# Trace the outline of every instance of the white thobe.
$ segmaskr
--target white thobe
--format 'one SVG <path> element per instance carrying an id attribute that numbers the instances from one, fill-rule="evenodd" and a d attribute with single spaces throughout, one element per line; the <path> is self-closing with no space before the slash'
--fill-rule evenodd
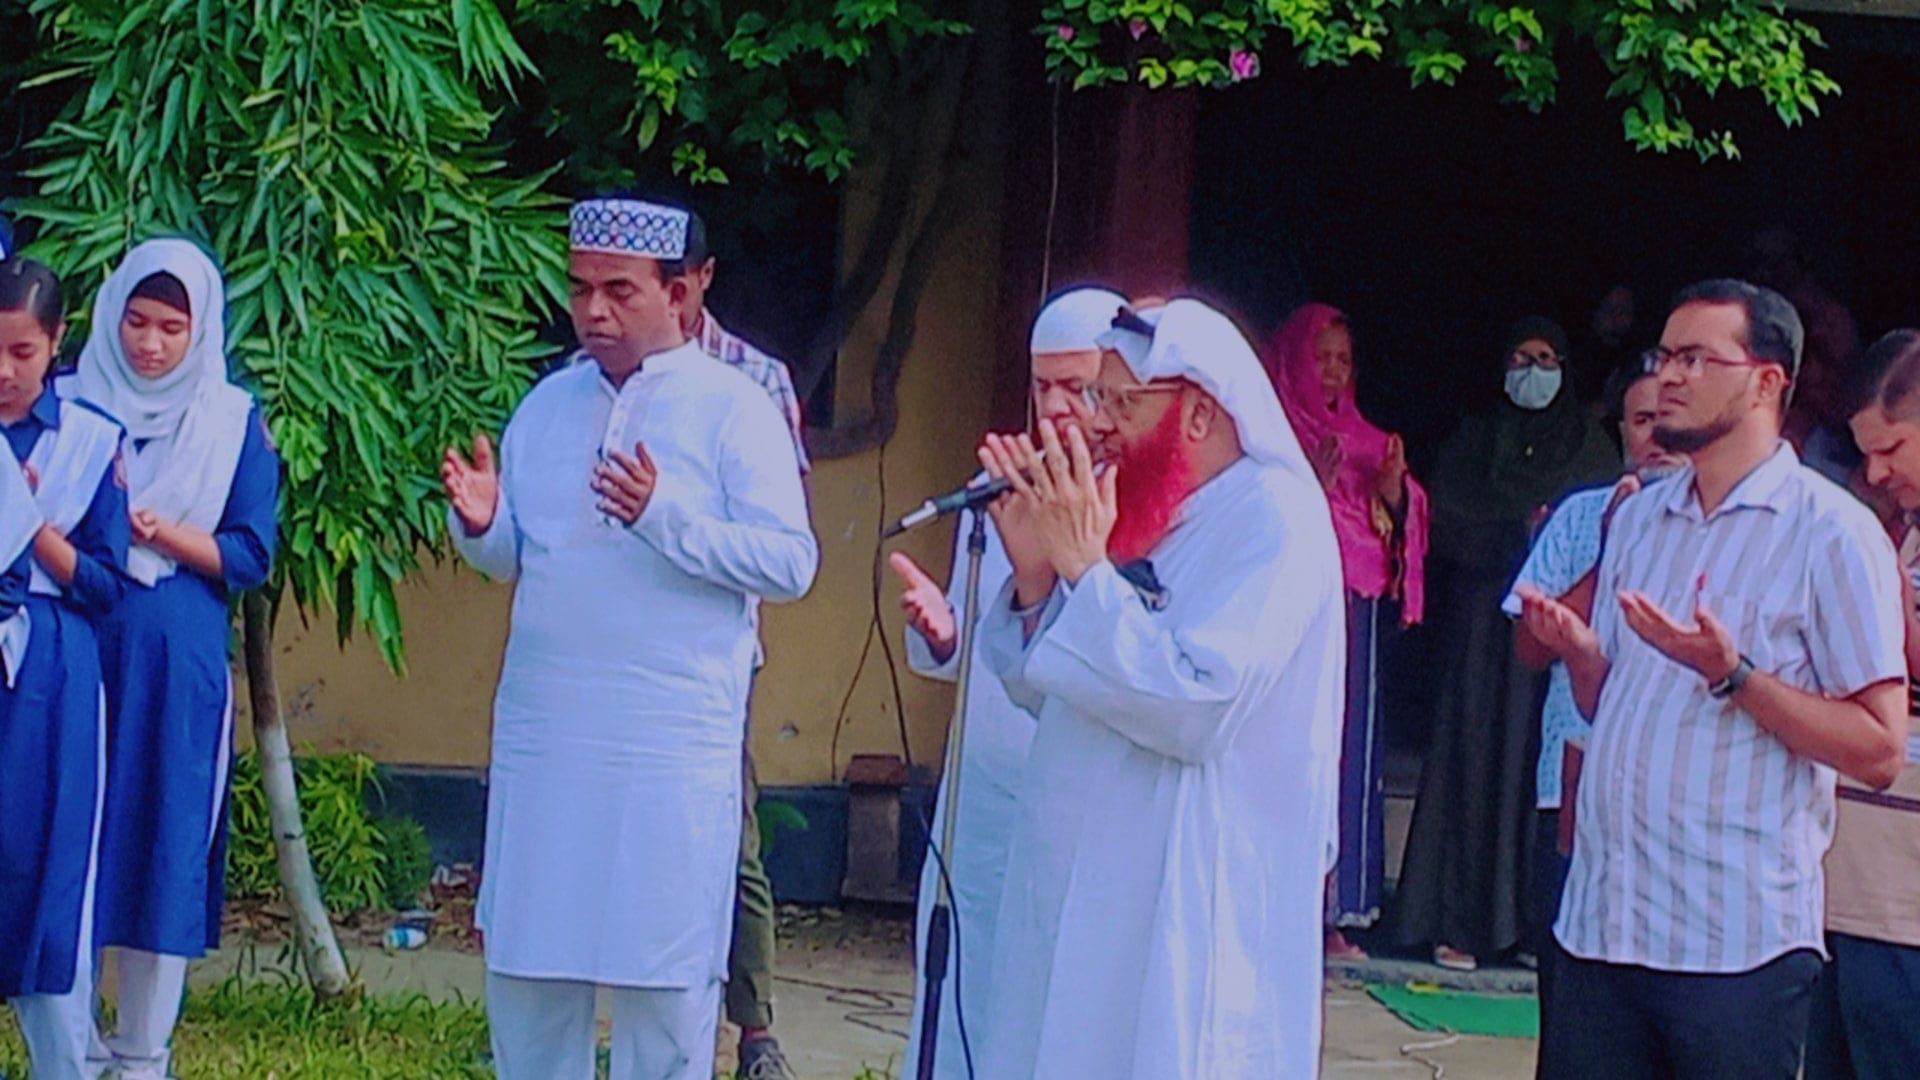
<path id="1" fill-rule="evenodd" d="M 1017 820 L 1017 794 L 1035 729 L 1034 716 L 1014 704 L 977 645 L 971 667 L 953 851 L 943 852 L 953 892 L 953 917 L 959 925 L 957 960 L 951 959 L 943 986 L 935 1074 L 944 1080 L 966 1080 L 968 1075 L 955 1005 L 964 1008 L 968 1038 L 978 1055 L 985 1026 L 993 935 L 1009 847 Z M 996 529 L 988 522 L 978 595 L 986 602 L 998 595 L 1011 576 L 1011 567 Z M 959 519 L 947 599 L 960 626 L 966 617 L 967 540 L 972 520 L 969 513 Z M 943 662 L 936 659 L 924 637 L 908 628 L 907 645 L 910 666 L 920 674 L 945 681 L 958 679 L 958 649 Z M 916 918 L 916 961 L 924 956 L 927 928 L 939 886 L 939 864 L 930 850 L 921 871 Z M 904 1073 L 918 1060 L 924 987 L 922 971 L 918 976 Z M 935 844 L 943 835 L 948 779 L 943 776 L 932 825 Z"/>
<path id="2" fill-rule="evenodd" d="M 755 643 L 750 599 L 795 600 L 809 588 L 818 563 L 791 437 L 762 389 L 690 344 L 652 357 L 617 393 L 596 363 L 567 366 L 538 383 L 515 412 L 503 439 L 500 500 L 494 524 L 477 538 L 452 525 L 461 554 L 490 577 L 516 579 L 510 634 L 495 705 L 483 878 L 477 914 L 490 971 L 503 975 L 642 988 L 698 988 L 725 977 L 739 839 L 743 726 Z M 642 442 L 658 469 L 658 485 L 638 522 L 629 528 L 600 513 L 590 480 L 605 447 L 631 448 Z"/>
<path id="3" fill-rule="evenodd" d="M 1340 558 L 1323 496 L 1298 474 L 1242 459 L 1187 499 L 1179 525 L 1149 556 L 1165 594 L 1158 612 L 1107 562 L 1053 592 L 1029 641 L 1006 588 L 982 626 L 986 646 L 1012 697 L 1039 715 L 996 931 L 989 1016 L 978 1075 L 998 1080 L 1079 1076 L 1116 1080 L 1268 1080 L 1318 1075 L 1321 1022 L 1323 878 L 1334 856 L 1345 649 Z"/>

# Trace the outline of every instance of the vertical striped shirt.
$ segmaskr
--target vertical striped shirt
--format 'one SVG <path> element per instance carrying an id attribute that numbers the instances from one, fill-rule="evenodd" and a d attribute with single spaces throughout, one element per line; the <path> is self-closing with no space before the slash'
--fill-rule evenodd
<path id="1" fill-rule="evenodd" d="M 1804 466 L 1786 444 L 1740 482 L 1711 515 L 1702 515 L 1690 468 L 1627 500 L 1617 512 L 1598 580 L 1593 626 L 1612 665 L 1598 704 L 1577 796 L 1577 837 L 1556 936 L 1569 953 L 1587 959 L 1695 974 L 1750 971 L 1796 948 L 1824 951 L 1822 862 L 1835 828 L 1834 770 L 1794 753 L 1730 702 L 1714 701 L 1700 675 L 1665 658 L 1625 624 L 1616 595 L 1622 590 L 1642 591 L 1676 619 L 1690 619 L 1697 599 L 1730 628 L 1736 647 L 1760 670 L 1800 689 L 1839 699 L 1905 675 L 1898 572 L 1892 545 L 1870 512 L 1850 495 Z"/>

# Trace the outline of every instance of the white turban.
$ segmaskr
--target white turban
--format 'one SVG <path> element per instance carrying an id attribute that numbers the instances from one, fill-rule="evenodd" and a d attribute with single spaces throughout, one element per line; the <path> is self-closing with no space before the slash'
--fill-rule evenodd
<path id="1" fill-rule="evenodd" d="M 1099 348 L 1097 340 L 1111 328 L 1115 316 L 1126 304 L 1126 299 L 1117 293 L 1099 287 L 1081 287 L 1059 294 L 1045 305 L 1037 315 L 1032 328 L 1029 353 L 1033 355 L 1084 352 Z"/>
<path id="2" fill-rule="evenodd" d="M 1257 462 L 1284 467 L 1312 481 L 1314 472 L 1252 346 L 1229 318 L 1198 300 L 1182 299 L 1138 313 L 1141 320 L 1154 328 L 1151 337 L 1118 327 L 1102 337 L 1099 347 L 1117 352 L 1141 381 L 1184 378 L 1200 387 L 1217 400 L 1235 422 L 1243 451 Z"/>

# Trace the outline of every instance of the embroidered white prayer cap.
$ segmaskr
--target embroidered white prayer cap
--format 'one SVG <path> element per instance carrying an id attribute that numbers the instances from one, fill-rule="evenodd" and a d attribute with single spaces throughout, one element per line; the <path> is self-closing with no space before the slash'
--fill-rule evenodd
<path id="1" fill-rule="evenodd" d="M 1225 315 L 1196 299 L 1176 299 L 1166 305 L 1123 316 L 1101 341 L 1101 347 L 1117 352 L 1139 380 L 1187 379 L 1208 393 L 1233 417 L 1244 453 L 1258 462 L 1282 466 L 1311 479 L 1314 474 L 1295 433 L 1254 350 L 1238 327 Z"/>
<path id="2" fill-rule="evenodd" d="M 627 197 L 609 197 L 583 200 L 575 203 L 570 211 L 570 246 L 573 251 L 635 256 L 664 261 L 680 260 L 686 256 L 691 214 L 686 210 Z"/>
<path id="3" fill-rule="evenodd" d="M 1126 304 L 1126 299 L 1116 292 L 1101 287 L 1078 287 L 1059 294 L 1045 304 L 1036 317 L 1031 331 L 1029 352 L 1033 355 L 1085 352 L 1099 348 L 1098 339 L 1111 328 L 1114 318 Z"/>

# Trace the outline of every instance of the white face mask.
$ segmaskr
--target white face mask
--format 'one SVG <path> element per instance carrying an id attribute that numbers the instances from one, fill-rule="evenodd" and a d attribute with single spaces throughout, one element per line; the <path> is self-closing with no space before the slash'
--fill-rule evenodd
<path id="1" fill-rule="evenodd" d="M 1555 399 L 1562 385 L 1563 373 L 1561 369 L 1546 369 L 1535 365 L 1509 370 L 1505 376 L 1505 390 L 1508 397 L 1516 407 L 1530 411 L 1543 410 Z"/>

